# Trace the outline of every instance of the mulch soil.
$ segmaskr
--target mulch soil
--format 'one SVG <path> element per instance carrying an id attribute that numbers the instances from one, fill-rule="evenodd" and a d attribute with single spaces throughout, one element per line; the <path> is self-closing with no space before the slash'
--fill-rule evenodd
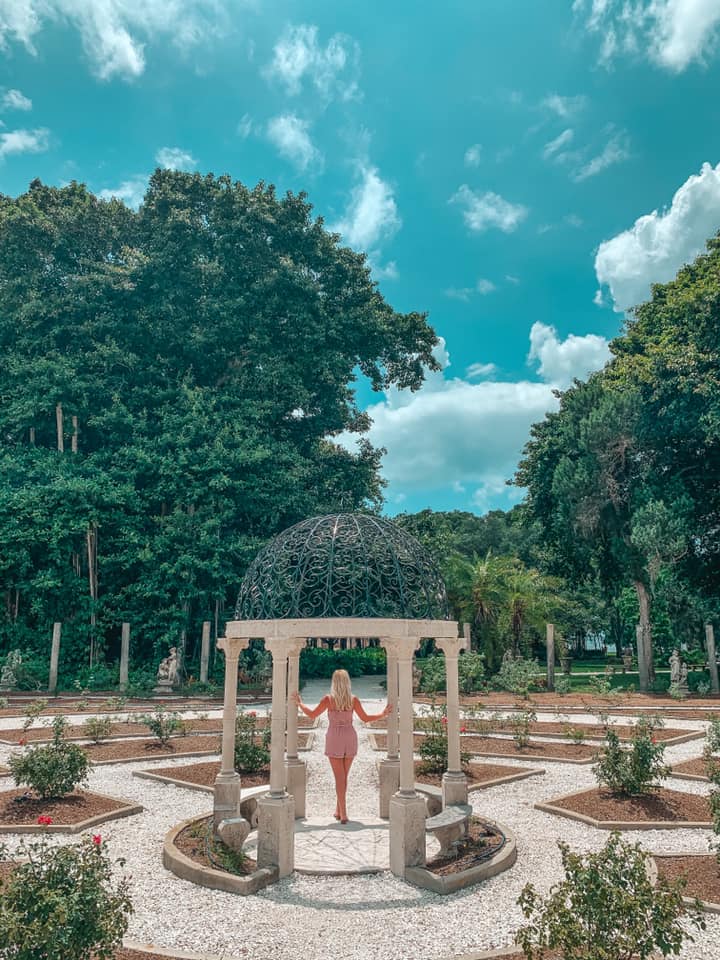
<path id="1" fill-rule="evenodd" d="M 654 860 L 657 867 L 659 876 L 671 880 L 683 878 L 687 881 L 683 894 L 687 898 L 696 898 L 720 905 L 720 865 L 716 856 L 708 854 L 704 856 L 656 856 Z"/>
<path id="2" fill-rule="evenodd" d="M 478 756 L 489 756 L 504 755 L 522 758 L 538 758 L 542 757 L 560 760 L 585 760 L 596 756 L 598 748 L 589 745 L 547 741 L 549 742 L 532 741 L 525 747 L 518 749 L 511 738 L 463 736 L 461 740 L 461 751 Z M 386 750 L 387 735 L 378 733 L 375 737 L 379 750 Z M 415 749 L 417 749 L 424 738 L 421 734 L 416 734 L 414 738 Z"/>
<path id="3" fill-rule="evenodd" d="M 206 735 L 174 736 L 165 747 L 155 739 L 114 740 L 98 744 L 83 744 L 82 749 L 92 761 L 102 761 L 106 760 L 121 761 L 142 759 L 146 760 L 157 759 L 192 753 L 205 753 L 212 754 L 221 752 L 221 736 Z M 298 743 L 301 748 L 307 744 L 307 734 L 298 734 Z"/>
<path id="4" fill-rule="evenodd" d="M 212 787 L 222 764 L 218 761 L 190 764 L 149 770 L 145 772 L 170 777 L 190 784 Z M 241 773 L 241 781 L 243 789 L 269 784 L 270 770 L 267 768 L 254 774 Z"/>
<path id="5" fill-rule="evenodd" d="M 209 826 L 212 821 L 212 817 L 205 820 L 192 824 L 184 829 L 175 839 L 175 846 L 194 862 L 206 867 L 217 870 L 224 870 L 218 864 L 216 855 L 214 863 L 208 855 L 208 845 L 206 841 Z M 256 860 L 245 856 L 241 871 L 225 871 L 237 875 L 248 875 L 257 869 Z M 214 844 L 223 847 L 221 841 L 215 840 Z"/>
<path id="6" fill-rule="evenodd" d="M 587 692 L 570 693 L 562 696 L 551 693 L 532 693 L 529 699 L 523 699 L 506 692 L 492 692 L 474 695 L 461 695 L 460 701 L 463 706 L 476 706 L 482 708 L 514 708 L 522 711 L 531 708 L 545 711 L 566 712 L 604 709 L 611 713 L 629 714 L 633 712 L 633 708 L 645 708 L 644 712 L 649 710 L 666 711 L 672 716 L 680 716 L 684 719 L 706 719 L 708 714 L 717 715 L 720 710 L 720 699 L 690 696 L 681 706 L 676 700 L 663 695 L 643 694 L 622 695 L 621 699 L 612 699 Z M 414 702 L 430 704 L 433 700 L 438 705 L 445 704 L 445 696 L 439 695 L 414 694 Z"/>
<path id="7" fill-rule="evenodd" d="M 503 836 L 498 830 L 478 818 L 474 817 L 470 819 L 469 836 L 459 848 L 459 855 L 440 858 L 439 856 L 429 861 L 426 866 L 429 871 L 437 875 L 443 876 L 455 874 L 471 868 L 492 858 L 503 844 Z"/>
<path id="8" fill-rule="evenodd" d="M 531 734 L 537 736 L 561 736 L 569 739 L 568 729 L 582 731 L 586 739 L 604 740 L 606 728 L 603 724 L 544 722 L 530 722 L 529 729 Z M 462 724 L 468 731 L 479 731 L 483 733 L 512 731 L 512 725 L 510 720 L 493 720 L 474 719 L 463 719 Z M 685 729 L 659 728 L 653 733 L 658 741 L 667 741 L 693 732 Z M 612 728 L 621 740 L 630 740 L 637 731 L 635 725 L 623 724 L 612 724 Z M 415 721 L 415 727 L 419 730 L 427 729 L 428 719 L 419 717 Z M 378 729 L 386 729 L 386 720 L 372 722 L 371 726 Z"/>
<path id="9" fill-rule="evenodd" d="M 0 792 L 0 825 L 35 825 L 39 816 L 50 816 L 55 824 L 72 825 L 98 815 L 121 809 L 127 806 L 126 802 L 107 798 L 85 791 L 77 791 L 65 797 L 54 799 L 35 799 L 17 800 L 27 792 L 23 789 Z"/>
<path id="10" fill-rule="evenodd" d="M 660 788 L 649 794 L 635 797 L 615 795 L 599 788 L 593 788 L 576 795 L 549 801 L 553 806 L 588 816 L 600 821 L 612 821 L 642 823 L 650 821 L 687 822 L 712 822 L 712 817 L 709 803 L 706 797 Z"/>
<path id="11" fill-rule="evenodd" d="M 684 761 L 673 766 L 672 769 L 673 774 L 688 774 L 701 777 L 709 781 L 708 772 L 708 767 L 706 759 L 701 756 Z M 716 761 L 720 764 L 720 757 L 716 757 Z"/>
<path id="12" fill-rule="evenodd" d="M 39 692 L 36 698 L 31 697 L 20 701 L 10 699 L 8 706 L 0 710 L 0 717 L 21 717 L 25 708 L 35 699 L 48 699 L 48 705 L 42 713 L 41 717 L 51 717 L 56 715 L 114 713 L 118 712 L 118 707 L 103 699 L 90 700 L 81 698 L 75 699 L 51 699 Z M 176 710 L 195 710 L 199 711 L 222 708 L 223 700 L 169 699 L 159 698 L 155 700 L 136 700 L 125 703 L 121 712 L 149 712 L 159 706 Z"/>
<path id="13" fill-rule="evenodd" d="M 468 778 L 468 789 L 499 778 L 516 775 L 523 773 L 524 768 L 492 763 L 470 763 L 465 766 L 465 771 Z M 440 787 L 442 783 L 442 774 L 431 774 L 418 772 L 422 762 L 415 762 L 415 776 L 416 782 L 432 785 Z"/>

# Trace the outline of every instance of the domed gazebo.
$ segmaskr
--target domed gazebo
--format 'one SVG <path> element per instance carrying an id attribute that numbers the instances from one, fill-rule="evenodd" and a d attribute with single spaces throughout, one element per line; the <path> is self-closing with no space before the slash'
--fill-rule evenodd
<path id="1" fill-rule="evenodd" d="M 412 660 L 421 638 L 433 638 L 445 654 L 447 670 L 448 771 L 443 775 L 443 805 L 467 802 L 467 783 L 460 765 L 458 657 L 466 642 L 449 616 L 445 587 L 439 571 L 418 542 L 386 518 L 362 514 L 338 514 L 311 518 L 289 528 L 271 541 L 259 553 L 242 581 L 234 620 L 226 624 L 226 636 L 217 641 L 226 657 L 222 763 L 215 787 L 215 823 L 240 816 L 240 778 L 233 768 L 238 658 L 251 639 L 263 639 L 273 659 L 270 792 L 258 801 L 258 867 L 277 867 L 280 877 L 293 872 L 294 818 L 305 816 L 306 768 L 297 751 L 297 711 L 291 699 L 298 688 L 300 651 L 309 640 L 342 639 L 364 644 L 373 639 L 386 649 L 388 701 L 396 707 L 388 719 L 387 756 L 380 765 L 380 817 L 390 818 L 390 865 L 394 873 L 404 877 L 406 867 L 425 864 L 425 799 L 415 791 L 413 749 Z"/>

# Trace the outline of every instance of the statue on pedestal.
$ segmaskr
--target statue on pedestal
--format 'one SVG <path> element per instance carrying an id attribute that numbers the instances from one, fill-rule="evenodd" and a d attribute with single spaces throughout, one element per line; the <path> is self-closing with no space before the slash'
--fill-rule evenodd
<path id="1" fill-rule="evenodd" d="M 162 693 L 170 693 L 177 682 L 178 676 L 178 663 L 177 648 L 174 646 L 170 648 L 169 655 L 160 662 L 157 673 L 157 684 L 153 692 Z"/>
<path id="2" fill-rule="evenodd" d="M 678 649 L 674 649 L 669 660 L 670 670 L 670 683 L 671 685 L 680 683 L 681 671 L 681 663 Z"/>

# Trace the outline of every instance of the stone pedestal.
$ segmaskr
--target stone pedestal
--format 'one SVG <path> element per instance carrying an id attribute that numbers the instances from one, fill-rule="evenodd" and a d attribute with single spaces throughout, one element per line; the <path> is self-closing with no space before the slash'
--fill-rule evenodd
<path id="1" fill-rule="evenodd" d="M 173 683 L 171 680 L 159 679 L 156 685 L 153 689 L 153 694 L 160 696 L 168 696 L 173 694 Z"/>
<path id="2" fill-rule="evenodd" d="M 455 805 L 459 804 L 464 805 L 468 803 L 468 784 L 466 775 L 462 773 L 447 771 L 442 775 L 442 792 L 443 808 L 451 805 Z"/>
<path id="3" fill-rule="evenodd" d="M 379 816 L 383 819 L 388 819 L 390 815 L 390 803 L 391 799 L 399 789 L 400 781 L 400 762 L 399 758 L 386 758 L 379 763 Z"/>
<path id="4" fill-rule="evenodd" d="M 224 820 L 233 820 L 241 817 L 241 777 L 236 773 L 225 774 L 221 773 L 216 779 L 214 786 L 213 819 L 214 832 L 217 832 L 220 823 Z"/>
<path id="5" fill-rule="evenodd" d="M 293 796 L 288 795 L 275 797 L 265 794 L 258 802 L 257 859 L 258 868 L 277 867 L 280 878 L 290 875 L 294 869 L 294 828 L 295 808 Z"/>
<path id="6" fill-rule="evenodd" d="M 294 815 L 296 819 L 305 817 L 306 813 L 306 794 L 307 770 L 305 761 L 296 758 L 288 757 L 285 762 L 286 780 L 286 786 L 287 792 L 294 798 Z"/>
<path id="7" fill-rule="evenodd" d="M 426 803 L 424 798 L 417 794 L 405 796 L 398 792 L 390 801 L 390 823 L 389 830 L 390 852 L 390 869 L 396 876 L 404 878 L 406 867 L 424 866 L 426 861 L 425 825 L 426 815 Z"/>

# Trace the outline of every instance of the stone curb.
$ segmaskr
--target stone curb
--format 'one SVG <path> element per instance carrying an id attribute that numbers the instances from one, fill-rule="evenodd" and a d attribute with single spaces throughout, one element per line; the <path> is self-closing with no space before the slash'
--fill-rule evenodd
<path id="1" fill-rule="evenodd" d="M 710 783 L 709 777 L 694 774 L 679 772 L 681 771 L 675 772 L 675 768 L 672 768 L 672 772 L 670 773 L 670 777 L 676 779 L 697 782 L 703 782 Z"/>
<path id="2" fill-rule="evenodd" d="M 214 787 L 194 783 L 177 778 L 165 775 L 156 774 L 151 771 L 132 771 L 132 776 L 140 779 L 144 779 L 208 794 L 214 796 Z M 241 788 L 241 795 L 243 799 L 248 796 L 252 796 L 257 792 L 261 792 L 269 790 L 269 780 L 268 783 L 246 788 Z"/>
<path id="3" fill-rule="evenodd" d="M 89 795 L 126 804 L 124 807 L 103 814 L 99 814 L 74 824 L 51 824 L 47 826 L 42 826 L 36 823 L 30 824 L 16 824 L 10 825 L 0 824 L 0 834 L 36 834 L 45 833 L 76 834 L 103 823 L 128 817 L 145 811 L 143 806 L 129 803 L 118 798 L 110 797 L 106 795 L 88 791 Z"/>
<path id="4" fill-rule="evenodd" d="M 697 739 L 705 738 L 705 731 L 699 731 L 684 731 L 673 737 L 657 741 L 664 746 L 676 746 Z M 534 731 L 530 736 L 536 738 L 564 741 L 569 743 L 573 741 L 566 733 Z M 584 742 L 590 741 L 594 743 L 603 743 L 604 737 L 600 733 L 586 735 Z M 486 736 L 479 731 L 468 730 L 466 734 L 461 734 L 461 744 L 463 736 Z M 369 733 L 386 733 L 387 731 L 378 727 L 369 729 Z M 496 731 L 488 736 L 499 735 L 509 735 L 511 731 Z M 413 734 L 422 735 L 425 731 L 416 729 Z M 581 730 L 583 725 L 578 725 Z"/>
<path id="5" fill-rule="evenodd" d="M 506 948 L 501 948 L 478 952 L 453 956 L 452 958 L 447 958 L 447 960 L 495 960 L 495 958 L 521 958 L 525 955 L 515 947 L 510 947 Z"/>
<path id="6" fill-rule="evenodd" d="M 221 958 L 210 954 L 182 951 L 170 948 L 164 948 L 145 943 L 138 943 L 127 940 L 123 942 L 123 948 L 134 950 L 138 952 L 170 958 L 173 960 L 221 960 Z M 226 958 L 223 960 L 233 960 L 233 958 Z"/>
<path id="7" fill-rule="evenodd" d="M 180 851 L 175 845 L 175 839 L 187 827 L 197 822 L 206 820 L 210 813 L 188 819 L 173 827 L 165 837 L 162 856 L 163 866 L 179 878 L 209 888 L 244 895 L 253 894 L 279 879 L 277 868 L 261 868 L 246 876 L 238 876 L 201 865 L 196 863 Z"/>
<path id="8" fill-rule="evenodd" d="M 588 765 L 594 762 L 594 757 L 589 757 L 581 760 L 540 755 L 526 756 L 517 752 L 514 753 L 487 752 L 480 754 L 472 754 L 472 759 L 483 760 L 487 758 L 498 758 L 519 761 L 537 761 L 559 763 L 565 763 L 575 765 Z M 374 751 L 384 753 L 385 749 L 378 746 L 374 733 L 368 733 L 368 739 L 371 747 Z"/>
<path id="9" fill-rule="evenodd" d="M 536 775 L 544 775 L 547 771 L 543 768 L 535 768 L 527 769 L 519 768 L 517 773 L 491 779 L 484 781 L 472 781 L 468 774 L 468 793 L 472 793 L 507 783 L 523 780 Z M 442 788 L 435 785 L 416 781 L 415 788 L 418 792 L 428 793 L 441 798 L 442 794 Z"/>
<path id="10" fill-rule="evenodd" d="M 220 747 L 216 750 L 206 751 L 197 751 L 184 753 L 164 754 L 153 757 L 143 756 L 138 756 L 126 758 L 100 760 L 98 761 L 92 761 L 93 767 L 98 767 L 108 765 L 126 763 L 148 762 L 159 761 L 169 761 L 177 759 L 184 759 L 202 757 L 220 756 Z"/>
<path id="11" fill-rule="evenodd" d="M 535 803 L 534 808 L 538 810 L 586 824 L 602 830 L 615 831 L 637 831 L 691 829 L 712 829 L 712 822 L 676 821 L 601 821 L 587 815 L 568 810 L 554 805 L 552 801 Z M 588 790 L 580 790 L 557 799 L 567 800 L 585 794 Z"/>
<path id="12" fill-rule="evenodd" d="M 517 846 L 512 833 L 501 825 L 493 821 L 484 820 L 502 831 L 505 836 L 506 841 L 501 850 L 488 861 L 460 872 L 444 876 L 438 875 L 423 867 L 406 867 L 405 872 L 405 880 L 440 895 L 447 895 L 489 879 L 511 868 L 517 860 Z"/>
<path id="13" fill-rule="evenodd" d="M 656 860 L 664 858 L 691 857 L 709 857 L 715 858 L 713 854 L 690 852 L 670 852 L 664 853 L 653 853 L 649 865 L 649 871 L 652 882 L 656 884 L 658 880 L 659 872 L 657 866 Z M 700 902 L 704 911 L 709 913 L 720 914 L 720 904 L 712 901 L 708 901 L 700 899 Z M 688 906 L 695 906 L 696 900 L 691 897 L 683 897 L 684 904 Z"/>

